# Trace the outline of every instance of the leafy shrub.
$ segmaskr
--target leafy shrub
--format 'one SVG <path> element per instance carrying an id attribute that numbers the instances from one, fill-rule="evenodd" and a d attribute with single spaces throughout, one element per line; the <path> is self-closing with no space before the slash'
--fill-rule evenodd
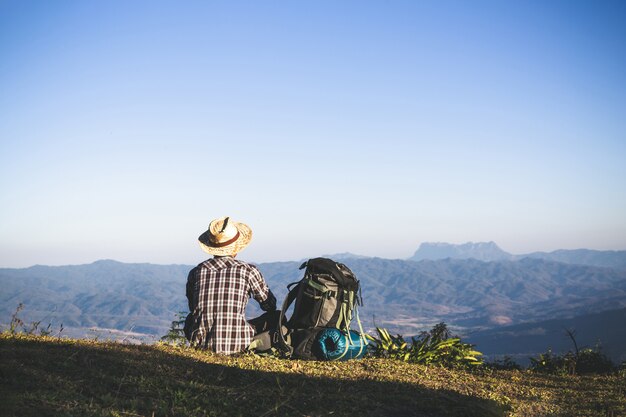
<path id="1" fill-rule="evenodd" d="M 449 367 L 471 367 L 483 364 L 482 353 L 474 350 L 473 345 L 461 342 L 460 338 L 451 336 L 445 323 L 439 323 L 429 332 L 422 332 L 417 338 L 413 337 L 410 344 L 400 335 L 392 336 L 386 329 L 377 327 L 378 338 L 368 335 L 367 336 L 370 341 L 370 354 L 375 357 L 381 357 L 428 365 L 433 364 Z"/>
<path id="2" fill-rule="evenodd" d="M 579 374 L 602 373 L 608 373 L 614 370 L 615 367 L 611 360 L 603 353 L 599 347 L 595 349 L 589 349 L 591 348 L 582 349 L 578 354 L 576 365 L 576 372 Z"/>
<path id="3" fill-rule="evenodd" d="M 175 319 L 171 323 L 170 328 L 166 334 L 159 339 L 166 343 L 174 345 L 187 345 L 187 340 L 184 334 L 184 325 L 187 313 L 182 311 L 177 313 Z"/>
<path id="4" fill-rule="evenodd" d="M 566 368 L 565 363 L 565 358 L 552 352 L 551 347 L 544 353 L 540 354 L 536 357 L 531 357 L 529 369 L 533 371 L 538 372 L 552 374 L 563 374 Z"/>
<path id="5" fill-rule="evenodd" d="M 497 359 L 493 361 L 485 364 L 491 368 L 501 370 L 520 370 L 523 368 L 519 364 L 514 361 L 510 356 L 504 356 L 504 359 Z"/>
<path id="6" fill-rule="evenodd" d="M 531 364 L 529 369 L 533 371 L 544 373 L 562 375 L 571 374 L 569 375 L 596 374 L 610 373 L 615 370 L 615 366 L 612 362 L 601 350 L 597 345 L 595 349 L 587 348 L 581 350 L 575 353 L 570 351 L 562 355 L 554 354 L 551 349 L 535 358 L 530 358 Z"/>

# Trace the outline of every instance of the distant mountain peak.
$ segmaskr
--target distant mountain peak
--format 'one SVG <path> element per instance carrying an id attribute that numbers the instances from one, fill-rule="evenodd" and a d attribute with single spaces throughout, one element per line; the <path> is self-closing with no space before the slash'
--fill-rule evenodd
<path id="1" fill-rule="evenodd" d="M 469 242 L 461 244 L 453 244 L 442 242 L 423 242 L 413 256 L 408 260 L 418 261 L 426 259 L 433 260 L 450 258 L 457 259 L 475 259 L 483 261 L 497 261 L 514 259 L 512 255 L 504 251 L 493 241 L 487 242 Z"/>
<path id="2" fill-rule="evenodd" d="M 92 265 L 117 265 L 122 264 L 122 262 L 111 259 L 101 259 L 93 262 L 92 261 Z"/>
<path id="3" fill-rule="evenodd" d="M 355 254 L 348 252 L 344 252 L 342 253 L 330 254 L 322 255 L 322 257 L 333 259 L 333 260 L 338 261 L 350 259 L 364 259 L 369 258 L 366 256 Z"/>

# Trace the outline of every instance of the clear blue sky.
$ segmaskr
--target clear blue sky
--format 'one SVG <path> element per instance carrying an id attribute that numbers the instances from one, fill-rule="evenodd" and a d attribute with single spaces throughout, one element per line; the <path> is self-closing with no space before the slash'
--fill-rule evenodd
<path id="1" fill-rule="evenodd" d="M 423 241 L 494 241 L 513 254 L 563 248 L 626 249 L 626 1 L 309 1 L 197 1 L 10 1 L 0 1 L 0 266 L 85 263 L 106 257 L 126 262 L 195 263 L 205 258 L 195 240 L 212 218 L 229 215 L 252 226 L 255 240 L 240 256 L 255 262 L 296 259 L 344 251 L 391 258 L 409 257 Z"/>

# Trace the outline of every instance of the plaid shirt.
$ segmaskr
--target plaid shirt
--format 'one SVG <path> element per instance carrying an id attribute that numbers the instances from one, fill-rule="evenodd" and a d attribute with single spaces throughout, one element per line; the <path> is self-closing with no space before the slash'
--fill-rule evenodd
<path id="1" fill-rule="evenodd" d="M 253 265 L 235 259 L 231 257 L 221 257 L 206 260 L 190 271 L 187 282 L 186 291 L 189 307 L 190 315 L 194 322 L 191 342 L 202 347 L 208 348 L 217 353 L 229 354 L 241 351 L 248 347 L 254 334 L 254 329 L 246 322 L 245 311 L 248 300 L 251 296 L 260 303 L 268 298 L 270 291 L 260 271 Z"/>

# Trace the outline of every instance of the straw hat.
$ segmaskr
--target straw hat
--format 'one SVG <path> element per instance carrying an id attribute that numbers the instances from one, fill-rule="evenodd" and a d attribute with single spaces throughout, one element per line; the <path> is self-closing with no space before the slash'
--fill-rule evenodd
<path id="1" fill-rule="evenodd" d="M 198 240 L 202 249 L 206 252 L 212 255 L 223 256 L 232 256 L 242 250 L 250 243 L 252 236 L 252 232 L 249 226 L 245 224 L 233 221 L 228 217 L 222 217 L 211 222 L 207 231 L 200 235 Z"/>

